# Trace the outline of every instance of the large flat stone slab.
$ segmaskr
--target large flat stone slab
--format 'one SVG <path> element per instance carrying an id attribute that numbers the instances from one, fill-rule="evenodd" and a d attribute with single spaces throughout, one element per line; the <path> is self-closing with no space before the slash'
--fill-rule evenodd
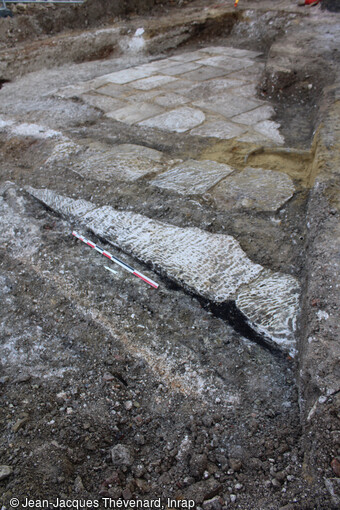
<path id="1" fill-rule="evenodd" d="M 136 68 L 132 67 L 124 70 L 119 71 L 106 75 L 105 76 L 107 83 L 113 83 L 122 85 L 140 79 L 145 78 L 153 74 L 153 70 L 149 68 L 143 67 Z"/>
<path id="2" fill-rule="evenodd" d="M 131 86 L 136 89 L 147 91 L 166 84 L 169 83 L 176 81 L 176 78 L 172 76 L 155 75 L 150 77 L 135 81 L 133 83 Z"/>
<path id="3" fill-rule="evenodd" d="M 268 105 L 264 105 L 247 112 L 238 115 L 233 117 L 233 121 L 239 123 L 248 125 L 252 125 L 265 120 L 269 119 L 275 113 L 273 108 Z"/>
<path id="4" fill-rule="evenodd" d="M 203 66 L 198 69 L 187 73 L 182 74 L 182 78 L 186 80 L 194 81 L 202 81 L 226 75 L 226 71 L 224 69 L 216 67 L 208 66 Z"/>
<path id="5" fill-rule="evenodd" d="M 49 207 L 54 211 L 67 218 L 80 218 L 86 214 L 86 213 L 96 209 L 96 206 L 90 202 L 80 199 L 79 200 L 60 195 L 53 191 L 48 189 L 38 190 L 28 187 L 27 190 L 30 194 Z"/>
<path id="6" fill-rule="evenodd" d="M 192 62 L 174 63 L 173 61 L 172 65 L 164 67 L 162 70 L 163 73 L 167 75 L 172 76 L 178 75 L 191 71 L 198 69 L 200 66 L 200 64 L 195 62 L 190 61 Z"/>
<path id="7" fill-rule="evenodd" d="M 112 147 L 111 152 L 112 154 L 116 154 L 118 156 L 122 156 L 122 155 L 135 157 L 138 158 L 147 158 L 153 161 L 161 161 L 164 157 L 162 152 L 151 148 L 139 145 L 131 144 L 120 144 Z"/>
<path id="8" fill-rule="evenodd" d="M 215 56 L 201 59 L 196 62 L 199 64 L 222 68 L 226 71 L 225 74 L 229 74 L 229 73 L 243 69 L 249 67 L 253 65 L 253 61 L 251 60 L 233 58 L 222 55 L 218 55 L 220 56 Z"/>
<path id="9" fill-rule="evenodd" d="M 277 123 L 269 120 L 265 120 L 258 123 L 254 126 L 254 129 L 259 133 L 263 135 L 269 139 L 280 145 L 284 143 L 284 139 L 282 135 L 281 135 L 279 131 L 280 125 Z"/>
<path id="10" fill-rule="evenodd" d="M 89 179 L 94 179 L 102 181 L 122 180 L 123 181 L 135 181 L 141 178 L 164 170 L 163 166 L 149 159 L 137 156 L 119 155 L 108 153 L 91 156 L 76 167 L 77 171 L 85 177 Z"/>
<path id="11" fill-rule="evenodd" d="M 244 97 L 240 97 L 232 94 L 227 95 L 222 97 L 218 96 L 209 100 L 195 101 L 193 104 L 198 107 L 205 109 L 205 110 L 220 114 L 228 118 L 230 118 L 237 115 L 254 109 L 261 105 L 260 101 L 251 100 Z"/>
<path id="12" fill-rule="evenodd" d="M 119 109 L 116 109 L 107 113 L 106 112 L 106 116 L 115 120 L 129 124 L 133 124 L 149 118 L 159 114 L 163 112 L 163 108 L 157 105 L 150 103 L 138 103 L 138 105 L 130 104 Z"/>
<path id="13" fill-rule="evenodd" d="M 205 119 L 205 114 L 198 109 L 187 107 L 182 107 L 170 111 L 141 122 L 138 125 L 156 128 L 169 131 L 174 131 L 180 133 L 184 132 L 202 123 Z"/>
<path id="14" fill-rule="evenodd" d="M 39 190 L 28 188 L 28 192 L 49 207 L 70 220 L 77 222 L 117 247 L 130 253 L 141 261 L 148 263 L 191 292 L 218 303 L 234 301 L 253 329 L 262 333 L 267 340 L 294 354 L 296 318 L 298 311 L 299 284 L 297 280 L 291 276 L 266 270 L 260 265 L 252 262 L 233 237 L 220 234 L 212 234 L 197 228 L 183 228 L 160 222 L 132 212 L 118 211 L 109 206 L 97 207 L 89 202 L 73 200 L 48 190 Z"/>
<path id="15" fill-rule="evenodd" d="M 108 182 L 114 180 L 131 182 L 145 176 L 161 172 L 166 168 L 161 162 L 163 158 L 163 153 L 147 147 L 131 144 L 122 144 L 110 147 L 96 143 L 86 149 L 67 140 L 56 145 L 53 152 L 50 157 L 46 162 L 46 165 L 55 166 L 60 161 L 64 161 L 67 157 L 70 170 L 75 171 L 87 179 L 91 179 Z"/>
<path id="16" fill-rule="evenodd" d="M 121 98 L 125 96 L 127 91 L 127 90 L 126 86 L 116 84 L 112 83 L 106 83 L 106 84 L 100 87 L 95 90 L 97 94 L 101 94 L 107 96 L 115 98 Z"/>
<path id="17" fill-rule="evenodd" d="M 154 98 L 154 102 L 160 106 L 173 108 L 179 106 L 181 106 L 189 102 L 189 99 L 181 95 L 175 93 L 167 92 L 169 93 L 165 93 L 158 95 Z"/>
<path id="18" fill-rule="evenodd" d="M 229 121 L 217 121 L 213 122 L 207 122 L 200 126 L 196 128 L 192 129 L 190 133 L 193 135 L 205 137 L 214 137 L 222 139 L 229 139 L 240 136 L 245 132 L 247 128 L 234 123 Z"/>
<path id="19" fill-rule="evenodd" d="M 236 304 L 238 308 L 247 318 L 249 322 L 257 332 L 267 334 L 279 345 L 290 349 L 295 353 L 295 343 L 292 337 L 291 332 L 296 330 L 296 312 L 299 306 L 300 286 L 296 278 L 290 275 L 268 271 L 262 274 L 248 286 L 240 290 L 236 299 Z"/>
<path id="20" fill-rule="evenodd" d="M 98 108 L 104 112 L 108 112 L 124 108 L 127 104 L 122 101 L 111 97 L 106 97 L 101 94 L 93 93 L 85 93 L 80 96 L 86 103 L 96 108 Z"/>
<path id="21" fill-rule="evenodd" d="M 230 93 L 233 87 L 237 87 L 237 92 L 241 86 L 245 83 L 241 80 L 232 79 L 224 78 L 219 78 L 206 81 L 196 84 L 192 84 L 188 88 L 182 87 L 182 93 L 192 101 L 205 100 L 211 100 L 211 98 L 215 98 L 220 95 L 223 96 Z M 255 97 L 255 90 L 253 95 Z"/>
<path id="22" fill-rule="evenodd" d="M 222 179 L 231 173 L 234 169 L 227 165 L 208 160 L 204 161 L 189 160 L 169 170 L 152 181 L 152 184 L 158 187 L 168 189 L 184 195 L 201 194 L 207 191 Z"/>
<path id="23" fill-rule="evenodd" d="M 295 189 L 294 185 L 290 177 L 284 173 L 280 172 L 248 167 L 241 172 L 229 177 L 216 186 L 213 192 L 214 197 L 218 206 L 225 209 L 254 209 L 260 211 L 275 211 L 294 195 Z"/>
<path id="24" fill-rule="evenodd" d="M 237 57 L 242 58 L 242 57 L 251 59 L 259 56 L 263 53 L 250 50 L 243 49 L 231 47 L 219 46 L 215 46 L 211 47 L 205 47 L 204 50 L 205 53 L 214 54 L 228 55 L 228 56 L 236 58 Z"/>

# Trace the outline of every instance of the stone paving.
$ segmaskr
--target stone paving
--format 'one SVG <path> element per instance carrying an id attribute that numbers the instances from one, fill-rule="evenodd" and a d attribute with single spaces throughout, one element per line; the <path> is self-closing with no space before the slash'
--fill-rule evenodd
<path id="1" fill-rule="evenodd" d="M 188 196 L 209 194 L 213 199 L 217 208 L 221 210 L 250 210 L 275 212 L 287 202 L 295 193 L 295 187 L 291 178 L 283 172 L 259 168 L 246 167 L 242 170 L 210 160 L 204 160 L 200 161 L 192 159 L 186 161 L 169 159 L 163 152 L 139 145 L 131 144 L 118 144 L 113 146 L 97 142 L 93 142 L 88 146 L 79 145 L 66 138 L 57 142 L 51 155 L 45 162 L 46 168 L 55 168 L 60 162 L 62 166 L 67 158 L 69 171 L 73 171 L 87 179 L 108 182 L 133 182 L 143 178 L 145 185 L 149 185 L 160 189 Z"/>
<path id="2" fill-rule="evenodd" d="M 264 65 L 259 59 L 260 53 L 247 50 L 228 47 L 208 47 L 195 51 L 189 52 L 111 73 L 98 78 L 59 90 L 56 94 L 62 97 L 79 97 L 85 102 L 102 110 L 108 118 L 128 124 L 180 133 L 224 139 L 236 138 L 242 141 L 253 141 L 267 143 L 284 144 L 284 139 L 278 130 L 280 126 L 271 119 L 275 112 L 270 105 L 256 97 L 256 86 Z"/>
<path id="3" fill-rule="evenodd" d="M 207 191 L 218 182 L 233 172 L 233 168 L 227 165 L 207 160 L 203 161 L 189 160 L 172 168 L 166 172 L 160 175 L 152 181 L 152 184 L 160 188 L 163 188 L 175 191 L 180 194 L 201 194 Z"/>
<path id="4" fill-rule="evenodd" d="M 246 167 L 242 172 L 235 174 L 224 180 L 214 189 L 213 194 L 216 203 L 219 208 L 226 209 L 239 209 L 243 208 L 261 211 L 275 211 L 294 195 L 295 189 L 294 185 L 290 177 L 285 173 L 257 168 Z"/>

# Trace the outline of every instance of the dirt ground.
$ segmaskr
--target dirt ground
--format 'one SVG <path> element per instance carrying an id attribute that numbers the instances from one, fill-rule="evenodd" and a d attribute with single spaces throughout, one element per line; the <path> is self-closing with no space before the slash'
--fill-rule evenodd
<path id="1" fill-rule="evenodd" d="M 14 19 L 0 19 L 0 163 L 0 199 L 1 363 L 0 502 L 3 510 L 14 508 L 114 508 L 114 501 L 124 502 L 123 507 L 134 508 L 134 500 L 148 508 L 153 504 L 170 508 L 302 510 L 339 508 L 340 442 L 336 270 L 339 203 L 336 149 L 339 145 L 336 104 L 339 63 L 338 51 L 339 15 L 316 8 L 297 8 L 294 1 L 240 1 L 238 11 L 224 2 L 147 2 L 148 13 L 141 13 L 143 1 L 129 4 L 128 13 L 112 11 L 112 18 L 95 17 L 92 10 L 107 5 L 96 0 L 75 20 L 81 7 L 16 6 Z M 27 186 L 52 189 L 62 195 L 137 213 L 181 227 L 196 227 L 211 233 L 233 235 L 250 259 L 266 269 L 297 276 L 303 289 L 298 334 L 299 354 L 295 357 L 265 348 L 243 323 L 219 313 L 214 303 L 204 301 L 137 259 L 88 233 L 92 240 L 160 284 L 157 291 L 126 272 L 108 273 L 100 255 L 72 237 L 71 232 L 79 227 L 69 216 L 60 216 L 27 193 Z M 100 110 L 74 98 L 61 98 L 55 91 L 102 75 L 205 46 L 230 46 L 262 51 L 265 68 L 257 88 L 258 97 L 271 101 L 286 142 L 282 148 L 163 132 L 111 121 Z M 293 197 L 275 213 L 222 209 L 209 195 L 190 198 L 149 186 L 148 180 L 100 182 L 95 176 L 84 179 L 68 155 L 54 164 L 47 163 L 57 144 L 51 129 L 84 149 L 128 143 L 156 149 L 172 160 L 207 159 L 244 168 L 246 156 L 252 165 L 286 172 L 297 186 Z M 126 51 L 119 41 L 143 25 L 149 42 L 143 53 Z M 18 124 L 43 126 L 41 133 L 10 131 Z M 314 337 L 319 337 L 324 351 L 313 351 Z M 72 12 L 63 28 L 66 12 Z"/>

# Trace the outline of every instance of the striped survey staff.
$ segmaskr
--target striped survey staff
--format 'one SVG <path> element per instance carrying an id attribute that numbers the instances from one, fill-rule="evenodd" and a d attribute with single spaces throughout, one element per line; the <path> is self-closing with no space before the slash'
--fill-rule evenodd
<path id="1" fill-rule="evenodd" d="M 102 255 L 106 257 L 110 260 L 126 270 L 135 276 L 141 279 L 156 289 L 160 286 L 155 282 L 130 266 L 111 254 L 94 243 L 83 236 L 82 236 L 73 230 L 72 235 L 100 253 Z"/>

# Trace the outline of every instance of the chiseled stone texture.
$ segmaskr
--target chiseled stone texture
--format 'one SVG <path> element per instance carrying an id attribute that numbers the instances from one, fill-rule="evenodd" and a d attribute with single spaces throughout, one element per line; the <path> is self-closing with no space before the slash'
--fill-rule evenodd
<path id="1" fill-rule="evenodd" d="M 49 207 L 69 219 L 75 220 L 105 239 L 113 245 L 130 253 L 141 261 L 149 263 L 188 290 L 218 303 L 234 301 L 253 328 L 284 350 L 294 354 L 295 346 L 295 326 L 298 309 L 299 285 L 297 280 L 291 276 L 266 270 L 260 265 L 252 262 L 233 237 L 221 234 L 212 234 L 197 228 L 183 228 L 160 222 L 132 212 L 118 211 L 108 206 L 97 208 L 89 202 L 73 200 L 50 191 L 27 188 L 28 192 Z"/>
<path id="2" fill-rule="evenodd" d="M 216 121 L 214 122 L 209 122 L 205 123 L 197 128 L 191 130 L 191 134 L 200 136 L 205 137 L 214 137 L 224 139 L 230 139 L 238 136 L 244 134 L 248 127 L 237 125 L 232 122 L 224 121 Z"/>
<path id="3" fill-rule="evenodd" d="M 175 131 L 181 133 L 186 131 L 202 123 L 205 119 L 204 113 L 197 109 L 186 107 L 182 107 L 148 119 L 139 123 L 139 125 L 144 126 L 162 129 L 162 130 Z"/>
<path id="4" fill-rule="evenodd" d="M 265 136 L 269 139 L 280 145 L 284 143 L 284 139 L 282 135 L 279 133 L 279 129 L 280 125 L 277 123 L 269 120 L 265 120 L 261 122 L 260 122 L 254 126 L 254 129 L 258 132 Z"/>
<path id="5" fill-rule="evenodd" d="M 140 103 L 137 105 L 132 105 L 130 104 L 120 109 L 112 111 L 107 113 L 106 116 L 115 120 L 126 123 L 131 124 L 147 119 L 164 111 L 163 108 L 157 105 L 149 103 Z"/>
<path id="6" fill-rule="evenodd" d="M 153 76 L 139 80 L 135 81 L 133 85 L 134 88 L 137 89 L 143 90 L 145 91 L 150 90 L 168 83 L 176 81 L 176 77 L 169 76 L 155 75 L 157 76 Z"/>
<path id="7" fill-rule="evenodd" d="M 59 160 L 65 160 L 66 156 L 69 160 L 69 165 L 70 169 L 87 178 L 102 181 L 110 181 L 114 180 L 125 181 L 134 181 L 147 175 L 164 171 L 165 168 L 161 162 L 163 155 L 161 152 L 142 146 L 131 144 L 121 144 L 111 147 L 96 143 L 86 149 L 71 142 L 66 142 L 57 144 L 51 156 L 46 162 L 47 165 L 55 166 Z"/>
<path id="8" fill-rule="evenodd" d="M 268 119 L 275 113 L 273 108 L 268 105 L 264 105 L 247 112 L 240 114 L 236 116 L 231 119 L 235 122 L 243 124 L 251 125 Z"/>
<path id="9" fill-rule="evenodd" d="M 141 67 L 136 67 L 130 68 L 112 73 L 104 76 L 108 83 L 124 84 L 127 83 L 150 76 L 154 72 L 149 68 L 145 68 Z"/>
<path id="10" fill-rule="evenodd" d="M 187 195 L 204 193 L 226 176 L 230 174 L 234 169 L 227 165 L 207 160 L 203 161 L 189 160 L 175 167 L 160 175 L 152 181 L 152 184 L 158 187 L 175 191 L 178 193 Z"/>
<path id="11" fill-rule="evenodd" d="M 290 275 L 268 271 L 262 274 L 249 285 L 241 289 L 236 299 L 236 304 L 239 309 L 247 318 L 252 327 L 260 333 L 268 335 L 279 345 L 289 346 L 294 353 L 295 347 L 291 332 L 296 330 L 296 311 L 299 306 L 300 286 L 296 278 Z"/>
<path id="12" fill-rule="evenodd" d="M 110 97 L 106 97 L 101 94 L 91 93 L 87 93 L 80 95 L 81 99 L 91 106 L 99 109 L 106 113 L 123 108 L 127 105 L 123 101 Z"/>
<path id="13" fill-rule="evenodd" d="M 204 109 L 212 111 L 216 113 L 221 114 L 228 118 L 232 117 L 239 114 L 252 110 L 262 104 L 257 100 L 251 100 L 247 98 L 237 96 L 237 95 L 230 94 L 226 96 L 220 96 L 214 97 L 209 100 L 205 100 L 194 102 L 193 104 Z"/>
<path id="14" fill-rule="evenodd" d="M 280 126 L 270 120 L 274 112 L 271 106 L 256 98 L 256 84 L 263 70 L 263 63 L 256 59 L 261 53 L 232 47 L 212 46 L 162 59 L 111 73 L 55 92 L 64 98 L 77 96 L 87 103 L 102 110 L 108 118 L 131 125 L 137 125 L 182 133 L 186 132 L 203 137 L 216 137 L 222 139 L 237 138 L 245 134 L 244 139 L 255 140 L 259 139 L 265 143 L 283 144 L 284 140 L 278 130 Z"/>
<path id="15" fill-rule="evenodd" d="M 294 185 L 290 177 L 284 173 L 275 171 L 248 167 L 241 172 L 233 175 L 224 180 L 216 186 L 212 193 L 218 206 L 223 208 L 230 209 L 248 208 L 260 211 L 275 211 L 294 195 L 295 189 Z"/>
<path id="16" fill-rule="evenodd" d="M 221 56 L 216 56 L 198 60 L 197 63 L 203 65 L 218 67 L 230 72 L 237 71 L 249 67 L 253 65 L 253 61 L 242 58 L 236 59 L 238 58 L 233 58 L 220 55 Z"/>

